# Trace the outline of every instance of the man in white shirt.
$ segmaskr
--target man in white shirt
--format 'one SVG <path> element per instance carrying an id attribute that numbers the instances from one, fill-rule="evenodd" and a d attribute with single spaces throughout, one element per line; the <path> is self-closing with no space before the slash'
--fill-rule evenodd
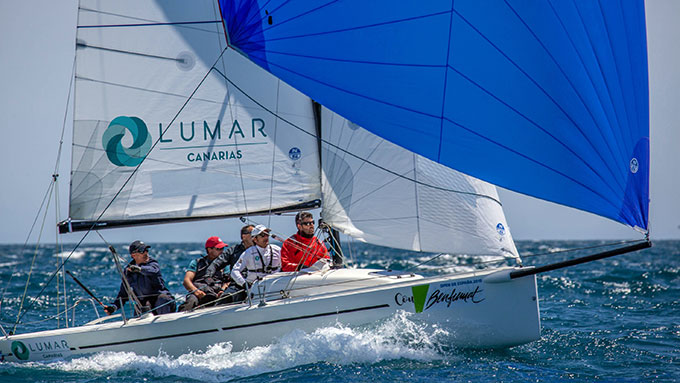
<path id="1" fill-rule="evenodd" d="M 266 275 L 280 271 L 281 265 L 280 247 L 269 243 L 269 234 L 270 230 L 263 225 L 257 225 L 251 232 L 254 244 L 241 255 L 231 272 L 231 278 L 237 285 L 243 288 L 245 283 L 251 284 L 257 279 Z"/>

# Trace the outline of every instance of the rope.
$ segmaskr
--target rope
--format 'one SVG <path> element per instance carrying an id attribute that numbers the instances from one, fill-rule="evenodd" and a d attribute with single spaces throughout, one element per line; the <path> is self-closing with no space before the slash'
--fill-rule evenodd
<path id="1" fill-rule="evenodd" d="M 53 273 L 40 291 L 35 297 L 42 295 L 46 288 L 70 258 L 83 242 L 88 235 L 92 231 L 108 209 L 120 194 L 144 162 L 148 157 L 148 153 L 143 161 L 135 167 L 123 184 L 103 210 L 77 243 L 69 255 L 64 260 L 61 266 Z M 201 86 L 210 73 L 214 70 L 218 72 L 220 71 L 214 68 L 226 51 L 226 47 L 218 57 L 215 62 L 207 72 L 174 116 L 163 132 L 150 148 L 149 152 L 150 154 L 160 141 L 160 137 L 167 132 L 167 131 Z M 22 313 L 20 308 L 17 320 L 17 324 L 26 312 L 30 310 L 35 300 L 33 300 L 26 310 Z"/>

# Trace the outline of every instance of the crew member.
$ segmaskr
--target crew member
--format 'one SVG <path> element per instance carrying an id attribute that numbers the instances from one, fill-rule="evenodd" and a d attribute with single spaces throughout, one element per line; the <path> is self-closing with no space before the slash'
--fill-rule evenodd
<path id="1" fill-rule="evenodd" d="M 284 241 L 281 252 L 282 271 L 296 271 L 302 268 L 311 266 L 321 258 L 329 259 L 328 251 L 324 244 L 319 241 L 314 235 L 315 228 L 312 214 L 308 212 L 299 212 L 295 218 L 298 232 Z"/>
<path id="2" fill-rule="evenodd" d="M 206 256 L 192 260 L 185 272 L 183 283 L 184 287 L 189 291 L 185 303 L 179 306 L 179 311 L 189 311 L 200 305 L 204 305 L 216 300 L 221 293 L 227 288 L 227 284 L 221 270 L 211 276 L 211 278 L 207 278 L 207 270 L 223 252 L 224 248 L 228 246 L 218 236 L 212 236 L 205 242 Z"/>
<path id="3" fill-rule="evenodd" d="M 269 234 L 270 230 L 263 225 L 257 225 L 252 230 L 251 234 L 254 242 L 254 246 L 252 246 L 242 253 L 231 272 L 231 277 L 234 283 L 241 289 L 245 288 L 246 283 L 251 284 L 256 280 L 268 274 L 280 271 L 281 267 L 280 249 L 277 245 L 269 244 Z"/>
<path id="4" fill-rule="evenodd" d="M 132 290 L 142 307 L 140 308 L 142 312 L 152 310 L 154 314 L 159 315 L 174 312 L 175 308 L 174 300 L 167 288 L 161 273 L 159 265 L 157 261 L 148 256 L 150 246 L 141 241 L 135 240 L 129 247 L 129 251 L 131 255 L 132 259 L 124 270 L 124 274 Z M 105 311 L 109 316 L 118 309 L 129 299 L 127 292 L 123 283 L 121 284 L 119 292 L 112 306 L 106 306 Z"/>
<path id="5" fill-rule="evenodd" d="M 242 242 L 237 245 L 232 247 L 228 247 L 222 254 L 209 265 L 205 273 L 205 279 L 209 281 L 221 272 L 227 279 L 231 271 L 241 255 L 244 251 L 253 245 L 253 241 L 251 233 L 253 229 L 253 225 L 247 225 L 242 227 L 240 233 Z"/>

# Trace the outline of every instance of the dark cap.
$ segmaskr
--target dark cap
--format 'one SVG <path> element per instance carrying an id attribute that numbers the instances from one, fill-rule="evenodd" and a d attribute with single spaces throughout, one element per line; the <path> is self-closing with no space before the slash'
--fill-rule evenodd
<path id="1" fill-rule="evenodd" d="M 137 253 L 142 253 L 146 250 L 150 248 L 152 246 L 147 245 L 143 242 L 139 240 L 134 240 L 129 247 L 129 250 L 130 254 Z"/>

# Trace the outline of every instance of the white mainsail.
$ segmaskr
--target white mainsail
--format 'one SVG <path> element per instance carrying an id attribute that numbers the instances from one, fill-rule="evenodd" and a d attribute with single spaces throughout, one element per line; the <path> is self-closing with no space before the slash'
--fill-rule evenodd
<path id="1" fill-rule="evenodd" d="M 519 257 L 494 186 L 448 168 L 382 139 L 324 107 L 322 113 L 322 160 L 324 176 L 322 214 L 324 220 L 344 233 L 363 241 L 398 248 L 420 251 L 478 254 L 502 254 L 508 257 Z"/>
<path id="2" fill-rule="evenodd" d="M 312 103 L 308 98 L 249 61 L 232 49 L 225 50 L 226 42 L 219 10 L 214 1 L 162 3 L 129 1 L 101 2 L 82 1 L 80 6 L 77 39 L 76 87 L 71 190 L 70 218 L 76 220 L 101 220 L 127 220 L 167 218 L 224 216 L 282 208 L 319 199 L 319 168 Z M 288 134 L 287 121 L 310 134 Z"/>

